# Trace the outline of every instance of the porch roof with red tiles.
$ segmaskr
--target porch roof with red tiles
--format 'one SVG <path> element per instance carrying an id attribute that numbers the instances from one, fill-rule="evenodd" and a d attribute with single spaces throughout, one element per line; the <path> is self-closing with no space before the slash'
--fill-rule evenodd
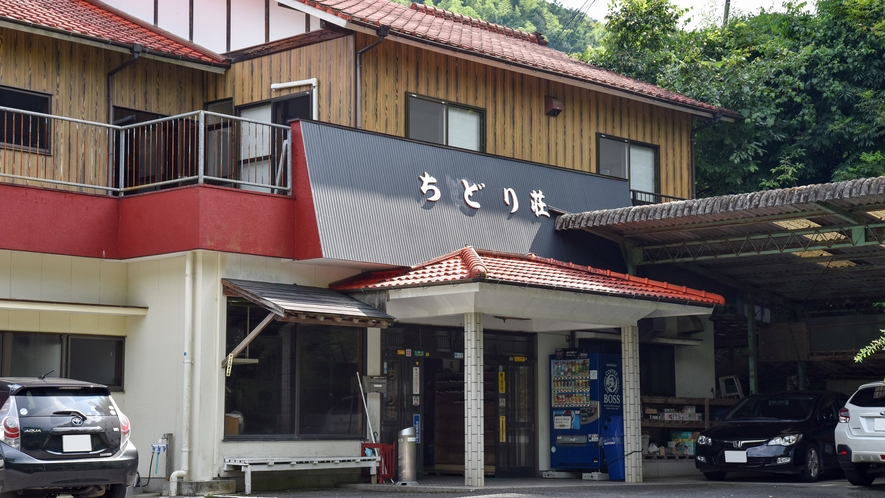
<path id="1" fill-rule="evenodd" d="M 42 29 L 58 33 L 63 33 L 90 40 L 127 46 L 141 45 L 146 52 L 159 56 L 209 65 L 226 65 L 224 57 L 126 14 L 106 4 L 92 0 L 7 0 L 0 3 L 0 21 L 21 25 L 29 29 Z"/>
<path id="2" fill-rule="evenodd" d="M 536 256 L 532 254 L 520 255 L 480 250 L 469 246 L 432 260 L 406 269 L 376 271 L 363 274 L 329 285 L 337 291 L 376 290 L 409 287 L 425 287 L 457 283 L 480 282 L 526 286 L 644 300 L 664 301 L 696 305 L 709 305 L 724 304 L 724 298 L 717 294 L 662 282 Z"/>
<path id="3" fill-rule="evenodd" d="M 575 79 L 713 115 L 719 114 L 734 119 L 742 117 L 739 113 L 692 99 L 680 94 L 591 65 L 570 57 L 564 53 L 540 44 L 538 36 L 430 6 L 414 3 L 408 7 L 385 0 L 292 0 L 320 10 L 351 23 L 371 28 L 388 26 L 392 34 L 408 37 L 478 56 L 497 60 L 510 65 L 514 64 L 564 77 Z"/>

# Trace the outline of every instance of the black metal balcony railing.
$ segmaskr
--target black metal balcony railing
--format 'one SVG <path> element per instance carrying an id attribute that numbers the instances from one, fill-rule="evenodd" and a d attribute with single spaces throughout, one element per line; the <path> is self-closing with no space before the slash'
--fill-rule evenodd
<path id="1" fill-rule="evenodd" d="M 676 201 L 687 200 L 683 198 L 656 193 L 640 191 L 631 189 L 630 191 L 633 206 L 656 204 Z"/>
<path id="2" fill-rule="evenodd" d="M 289 130 L 287 126 L 266 123 L 204 111 L 200 111 L 124 126 L 117 126 L 0 107 L 0 181 L 83 192 L 122 195 L 196 183 L 208 183 L 264 192 L 291 195 L 291 159 L 287 153 Z"/>

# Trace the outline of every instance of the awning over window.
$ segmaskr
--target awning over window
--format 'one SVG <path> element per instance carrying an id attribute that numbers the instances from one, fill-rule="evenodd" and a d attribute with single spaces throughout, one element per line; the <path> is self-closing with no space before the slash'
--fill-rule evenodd
<path id="1" fill-rule="evenodd" d="M 231 279 L 221 279 L 225 296 L 240 297 L 268 310 L 270 314 L 247 335 L 221 362 L 222 368 L 227 368 L 228 374 L 236 356 L 272 321 L 283 321 L 305 323 L 321 323 L 341 326 L 386 328 L 396 319 L 372 306 L 351 297 L 326 288 L 322 288 Z"/>
<path id="2" fill-rule="evenodd" d="M 395 318 L 372 306 L 346 295 L 327 288 L 323 288 L 232 279 L 221 279 L 225 295 L 243 298 L 270 311 L 278 321 L 295 321 L 313 323 L 325 323 L 361 327 L 377 327 L 386 328 Z"/>

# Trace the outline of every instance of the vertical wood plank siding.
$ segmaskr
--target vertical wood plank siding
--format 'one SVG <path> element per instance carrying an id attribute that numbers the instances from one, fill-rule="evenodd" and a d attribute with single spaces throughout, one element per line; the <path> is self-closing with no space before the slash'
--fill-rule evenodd
<path id="1" fill-rule="evenodd" d="M 51 114 L 101 123 L 108 123 L 107 74 L 130 59 L 132 55 L 10 29 L 0 29 L 0 85 L 47 94 L 51 99 Z M 105 183 L 108 175 L 107 162 L 108 134 L 107 129 L 52 121 L 51 151 L 40 153 L 4 148 L 0 150 L 0 172 L 80 183 Z M 208 80 L 221 77 L 203 71 L 142 58 L 114 75 L 114 105 L 166 115 L 173 115 L 200 109 L 205 99 L 204 89 Z M 54 188 L 64 187 L 42 184 Z"/>
<path id="2" fill-rule="evenodd" d="M 348 36 L 234 63 L 223 79 L 210 91 L 209 101 L 232 97 L 235 106 L 265 101 L 309 90 L 309 86 L 288 88 L 276 91 L 271 90 L 271 84 L 318 78 L 317 92 L 319 120 L 345 126 L 355 126 L 353 115 L 355 94 L 353 87 L 355 66 L 354 60 L 353 37 Z M 372 87 L 371 93 L 385 90 L 377 85 L 396 78 L 378 76 L 378 71 L 371 71 L 363 84 Z M 376 111 L 371 120 L 375 122 L 384 121 L 384 110 Z"/>
<path id="3" fill-rule="evenodd" d="M 691 197 L 690 148 L 691 116 L 687 113 L 489 66 L 400 43 L 387 41 L 365 53 L 363 64 L 364 85 L 362 98 L 363 129 L 400 136 L 405 136 L 405 103 L 408 92 L 484 109 L 486 113 L 486 152 L 498 155 L 590 172 L 597 172 L 596 133 L 603 133 L 660 146 L 661 194 L 687 198 Z M 563 102 L 563 111 L 557 118 L 544 115 L 544 98 L 547 94 Z M 358 46 L 363 48 L 377 39 L 358 33 Z"/>

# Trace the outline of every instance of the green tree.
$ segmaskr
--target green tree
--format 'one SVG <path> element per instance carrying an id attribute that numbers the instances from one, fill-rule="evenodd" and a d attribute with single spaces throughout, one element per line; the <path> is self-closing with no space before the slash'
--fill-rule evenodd
<path id="1" fill-rule="evenodd" d="M 885 171 L 885 4 L 880 0 L 818 0 L 815 14 L 807 11 L 804 3 L 785 2 L 783 12 L 766 12 L 732 17 L 725 26 L 709 26 L 693 31 L 681 31 L 673 15 L 681 12 L 664 0 L 619 0 L 608 18 L 608 35 L 602 39 L 602 49 L 586 53 L 588 61 L 656 84 L 696 99 L 740 112 L 744 120 L 706 127 L 696 133 L 697 190 L 699 197 L 881 175 Z"/>

